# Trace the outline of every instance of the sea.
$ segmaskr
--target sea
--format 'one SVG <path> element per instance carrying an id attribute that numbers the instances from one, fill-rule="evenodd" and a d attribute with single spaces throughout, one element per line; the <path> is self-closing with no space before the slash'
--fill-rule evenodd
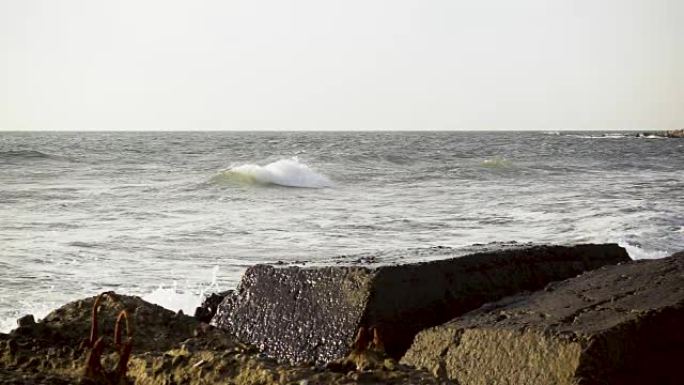
<path id="1" fill-rule="evenodd" d="M 381 132 L 0 132 L 0 331 L 6 332 L 15 327 L 17 318 L 29 313 L 39 318 L 66 302 L 108 290 L 139 296 L 171 309 L 192 313 L 205 294 L 235 288 L 247 266 L 259 263 L 309 263 L 322 265 L 356 259 L 358 255 L 394 256 L 391 263 L 417 261 L 421 254 L 410 251 L 437 246 L 463 247 L 480 243 L 505 242 L 559 244 L 610 242 L 621 244 L 633 259 L 661 258 L 684 249 L 684 140 L 637 136 L 631 132 Z"/>

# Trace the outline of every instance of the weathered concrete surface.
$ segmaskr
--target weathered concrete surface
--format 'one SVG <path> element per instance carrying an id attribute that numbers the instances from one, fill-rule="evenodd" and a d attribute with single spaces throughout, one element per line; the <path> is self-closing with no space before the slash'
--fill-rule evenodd
<path id="1" fill-rule="evenodd" d="M 250 268 L 245 272 L 236 296 L 225 298 L 212 322 L 216 325 L 232 332 L 244 341 L 254 345 L 262 351 L 276 358 L 283 358 L 296 363 L 312 361 L 328 361 L 346 356 L 350 350 L 354 335 L 362 322 L 365 308 L 370 299 L 374 272 L 370 269 L 358 267 L 331 267 L 307 269 L 297 267 L 277 268 L 267 265 L 258 265 Z"/>
<path id="2" fill-rule="evenodd" d="M 574 246 L 521 246 L 489 248 L 484 246 L 467 255 L 430 262 L 378 267 L 341 266 L 318 268 L 255 266 L 247 270 L 235 295 L 226 298 L 211 323 L 234 333 L 241 340 L 256 346 L 267 355 L 295 363 L 311 362 L 324 363 L 347 356 L 358 329 L 377 327 L 386 352 L 398 359 L 408 348 L 417 332 L 428 327 L 438 325 L 490 301 L 525 290 L 539 289 L 549 282 L 575 276 L 583 271 L 630 260 L 625 251 L 616 245 L 578 245 Z M 440 255 L 460 255 L 458 250 L 439 248 Z"/>
<path id="3" fill-rule="evenodd" d="M 245 385 L 340 384 L 353 385 L 390 383 L 400 385 L 424 384 L 433 385 L 451 383 L 446 380 L 438 380 L 429 373 L 398 364 L 395 360 L 370 355 L 362 371 L 352 368 L 343 372 L 308 366 L 285 365 L 264 357 L 253 347 L 240 343 L 230 334 L 190 317 L 167 310 L 136 297 L 119 295 L 116 304 L 105 297 L 99 315 L 102 334 L 109 342 L 102 361 L 106 368 L 114 368 L 119 358 L 110 345 L 117 311 L 127 308 L 133 325 L 133 354 L 128 364 L 127 379 L 116 385 L 165 385 L 176 384 L 199 385 Z M 82 382 L 87 351 L 81 343 L 89 336 L 91 309 L 94 301 L 94 297 L 70 303 L 53 312 L 43 320 L 33 323 L 28 322 L 8 334 L 0 333 L 0 385 L 86 385 L 94 382 Z M 102 382 L 95 385 L 110 385 Z"/>
<path id="4" fill-rule="evenodd" d="M 681 367 L 684 362 L 684 252 L 662 260 L 640 261 L 604 267 L 565 281 L 551 284 L 541 291 L 507 298 L 469 313 L 450 322 L 419 333 L 401 362 L 429 370 L 440 377 L 452 379 L 463 385 L 488 384 L 554 385 L 589 384 L 683 384 L 684 380 Z"/>

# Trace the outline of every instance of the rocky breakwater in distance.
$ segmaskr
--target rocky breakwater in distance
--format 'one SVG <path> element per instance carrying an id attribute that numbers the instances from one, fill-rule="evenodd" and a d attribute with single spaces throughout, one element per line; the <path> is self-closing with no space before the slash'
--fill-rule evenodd
<path id="1" fill-rule="evenodd" d="M 93 354 L 98 348 L 91 345 L 92 310 L 96 297 L 87 298 L 70 303 L 54 311 L 37 323 L 31 315 L 19 319 L 20 326 L 8 334 L 0 333 L 0 385 L 174 385 L 254 385 L 287 384 L 309 385 L 322 384 L 449 384 L 449 381 L 436 379 L 431 374 L 404 366 L 376 352 L 358 350 L 354 359 L 361 365 L 352 367 L 344 366 L 342 371 L 304 365 L 295 366 L 279 363 L 262 355 L 254 347 L 241 343 L 229 334 L 181 313 L 175 313 L 136 297 L 112 294 L 104 295 L 98 307 L 96 341 L 102 336 L 104 344 L 100 354 Z M 122 310 L 126 311 L 128 323 L 124 316 L 118 326 L 125 346 L 130 330 L 132 351 L 129 358 L 122 361 L 121 352 L 114 340 L 116 321 Z"/>
<path id="2" fill-rule="evenodd" d="M 684 252 L 661 260 L 637 261 L 602 268 L 562 282 L 550 284 L 543 290 L 529 294 L 509 297 L 471 312 L 448 323 L 419 333 L 401 362 L 429 370 L 438 376 L 450 379 L 462 385 L 491 384 L 527 385 L 602 384 L 628 385 L 645 384 L 684 384 L 682 369 L 684 361 Z"/>
<path id="3" fill-rule="evenodd" d="M 426 328 L 441 324 L 484 304 L 521 291 L 540 289 L 550 282 L 576 276 L 584 271 L 630 260 L 624 249 L 614 244 L 595 245 L 594 244 L 568 246 L 492 245 L 473 247 L 464 251 L 445 248 L 417 249 L 423 255 L 434 253 L 445 259 L 421 263 L 371 267 L 354 265 L 346 266 L 312 267 L 256 265 L 247 270 L 237 290 L 222 301 L 211 323 L 236 335 L 240 340 L 253 345 L 269 356 L 293 363 L 321 364 L 343 359 L 351 353 L 354 343 L 369 341 L 395 359 L 400 358 L 409 347 L 416 333 Z M 407 255 L 406 259 L 415 260 L 415 256 Z"/>
<path id="4" fill-rule="evenodd" d="M 649 132 L 639 133 L 635 135 L 638 137 L 651 137 L 656 136 L 654 137 L 673 138 L 684 138 L 684 129 L 680 129 L 678 130 L 659 131 L 655 132 Z"/>

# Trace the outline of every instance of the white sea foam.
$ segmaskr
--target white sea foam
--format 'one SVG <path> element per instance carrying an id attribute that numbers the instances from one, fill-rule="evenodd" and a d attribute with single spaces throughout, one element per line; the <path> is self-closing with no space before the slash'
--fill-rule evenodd
<path id="1" fill-rule="evenodd" d="M 196 307 L 200 306 L 204 297 L 202 293 L 195 293 L 190 290 L 179 289 L 175 281 L 172 287 L 166 287 L 160 286 L 151 293 L 143 296 L 143 299 L 149 302 L 154 303 L 172 311 L 177 311 L 181 310 L 186 314 L 193 315 Z"/>
<path id="2" fill-rule="evenodd" d="M 282 159 L 264 166 L 260 166 L 255 164 L 245 164 L 233 167 L 223 171 L 211 180 L 215 182 L 236 182 L 254 184 L 271 184 L 292 187 L 317 188 L 332 187 L 333 183 L 328 177 L 313 170 L 307 165 L 302 162 L 296 157 L 286 159 Z"/>
<path id="3" fill-rule="evenodd" d="M 10 316 L 0 319 L 0 333 L 7 333 L 18 327 L 16 320 L 19 318 L 29 314 L 33 315 L 36 321 L 44 317 L 61 305 L 58 301 L 34 302 L 22 301 L 17 307 L 18 310 L 10 313 Z"/>
<path id="4" fill-rule="evenodd" d="M 212 271 L 212 281 L 205 287 L 199 287 L 198 289 L 184 288 L 179 287 L 178 283 L 174 281 L 171 287 L 165 287 L 161 285 L 156 289 L 150 293 L 141 297 L 147 301 L 159 305 L 165 308 L 176 312 L 181 310 L 188 315 L 193 315 L 196 308 L 200 306 L 205 297 L 210 293 L 221 291 L 218 282 L 219 267 L 215 266 Z"/>
<path id="5" fill-rule="evenodd" d="M 180 285 L 175 280 L 170 287 L 161 285 L 148 294 L 140 295 L 145 300 L 175 312 L 182 310 L 185 314 L 193 315 L 196 307 L 200 306 L 205 297 L 211 293 L 223 291 L 218 284 L 219 266 L 213 266 L 211 282 L 202 284 L 198 286 L 192 285 Z M 7 333 L 17 327 L 16 319 L 31 313 L 37 321 L 43 318 L 51 312 L 70 301 L 88 296 L 83 293 L 76 295 L 72 298 L 65 300 L 59 298 L 60 293 L 51 290 L 43 294 L 43 301 L 18 301 L 16 309 L 7 316 L 0 318 L 0 333 Z M 123 289 L 122 294 L 140 294 L 135 292 L 130 293 Z"/>
<path id="6" fill-rule="evenodd" d="M 664 258 L 670 255 L 667 251 L 659 250 L 647 250 L 642 248 L 637 245 L 631 243 L 624 240 L 619 240 L 618 245 L 624 248 L 627 252 L 631 259 L 635 260 L 646 259 L 655 259 Z"/>

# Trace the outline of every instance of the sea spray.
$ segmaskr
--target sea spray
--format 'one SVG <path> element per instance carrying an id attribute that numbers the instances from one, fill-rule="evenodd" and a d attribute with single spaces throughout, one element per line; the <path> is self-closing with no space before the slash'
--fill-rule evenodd
<path id="1" fill-rule="evenodd" d="M 661 250 L 651 250 L 645 249 L 634 243 L 621 238 L 617 241 L 618 245 L 624 248 L 633 260 L 650 259 L 657 259 L 666 257 L 670 255 L 671 253 Z"/>
<path id="2" fill-rule="evenodd" d="M 196 307 L 200 306 L 202 301 L 202 295 L 189 290 L 183 290 L 178 288 L 177 282 L 174 281 L 173 286 L 169 288 L 161 285 L 152 292 L 142 297 L 146 301 L 159 305 L 169 310 L 178 311 L 182 310 L 184 313 L 192 315 Z"/>
<path id="3" fill-rule="evenodd" d="M 177 311 L 181 310 L 186 314 L 192 315 L 197 307 L 201 305 L 206 296 L 212 293 L 220 291 L 218 283 L 219 266 L 215 266 L 212 270 L 212 281 L 205 287 L 201 284 L 198 289 L 184 288 L 179 288 L 177 281 L 173 281 L 172 287 L 165 287 L 161 285 L 150 293 L 141 297 L 147 301 L 159 305 L 170 310 Z"/>
<path id="4" fill-rule="evenodd" d="M 37 321 L 43 318 L 51 312 L 63 304 L 63 301 L 55 299 L 51 299 L 49 300 L 44 300 L 40 302 L 34 301 L 19 301 L 14 304 L 16 310 L 6 313 L 4 317 L 0 317 L 0 333 L 7 333 L 16 328 L 17 328 L 17 319 L 26 315 L 33 315 Z"/>

